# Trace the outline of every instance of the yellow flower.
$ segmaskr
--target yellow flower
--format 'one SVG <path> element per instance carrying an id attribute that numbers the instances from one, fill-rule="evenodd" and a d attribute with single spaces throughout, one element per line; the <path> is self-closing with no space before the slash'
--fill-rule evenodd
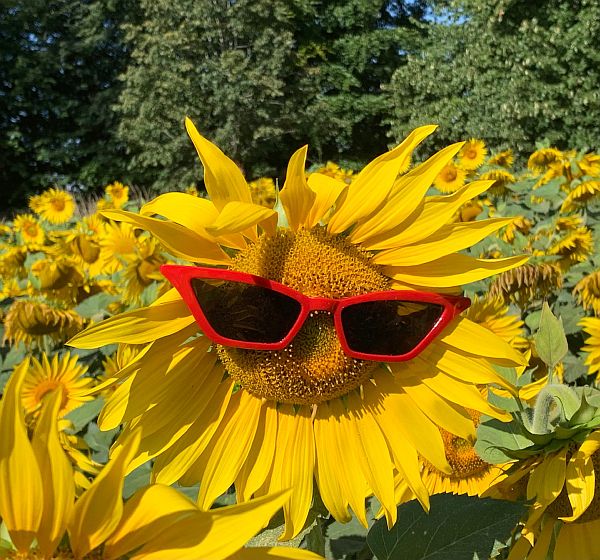
<path id="1" fill-rule="evenodd" d="M 253 203 L 270 208 L 274 207 L 276 200 L 276 194 L 275 183 L 272 178 L 263 177 L 247 183 L 250 190 Z"/>
<path id="2" fill-rule="evenodd" d="M 579 167 L 583 175 L 586 175 L 592 177 L 600 177 L 600 154 L 590 153 L 584 155 L 581 159 L 576 162 L 577 166 Z"/>
<path id="3" fill-rule="evenodd" d="M 138 241 L 138 252 L 134 255 L 124 257 L 127 263 L 124 268 L 121 277 L 124 283 L 122 294 L 122 300 L 127 303 L 134 304 L 139 302 L 144 289 L 150 285 L 153 281 L 163 281 L 164 279 L 160 273 L 160 266 L 166 262 L 165 258 L 162 254 L 155 240 L 148 237 L 144 237 Z"/>
<path id="4" fill-rule="evenodd" d="M 511 223 L 507 225 L 501 233 L 500 238 L 504 241 L 508 243 L 513 243 L 515 239 L 515 234 L 517 231 L 524 235 L 527 235 L 534 223 L 529 219 L 523 216 L 517 216 L 512 219 Z"/>
<path id="5" fill-rule="evenodd" d="M 102 269 L 105 273 L 114 273 L 123 268 L 125 264 L 125 258 L 134 256 L 137 248 L 137 239 L 133 227 L 126 223 L 118 223 L 110 222 L 105 225 L 104 230 L 101 235 L 99 241 L 101 249 L 99 258 Z"/>
<path id="6" fill-rule="evenodd" d="M 453 162 L 448 162 L 434 179 L 434 185 L 443 193 L 451 193 L 456 191 L 464 185 L 466 177 L 466 173 L 464 169 L 457 167 Z"/>
<path id="7" fill-rule="evenodd" d="M 572 293 L 577 297 L 577 301 L 585 310 L 592 309 L 596 315 L 600 315 L 600 271 L 595 271 L 583 277 L 575 286 Z"/>
<path id="8" fill-rule="evenodd" d="M 506 421 L 507 414 L 490 405 L 477 389 L 478 384 L 495 383 L 511 388 L 493 369 L 492 363 L 524 364 L 523 356 L 491 332 L 460 315 L 413 361 L 385 363 L 350 358 L 343 352 L 330 315 L 322 313 L 309 318 L 291 346 L 279 351 L 264 352 L 214 345 L 200 333 L 193 316 L 176 291 L 172 289 L 150 306 L 118 315 L 92 327 L 69 342 L 78 348 L 93 348 L 109 343 L 144 344 L 144 350 L 112 382 L 121 384 L 106 404 L 98 423 L 105 430 L 126 423 L 115 450 L 137 424 L 145 433 L 131 468 L 154 458 L 154 476 L 159 483 L 200 484 L 199 505 L 206 510 L 233 483 L 240 501 L 289 487 L 294 490 L 284 505 L 286 525 L 283 540 L 300 533 L 312 503 L 314 478 L 326 507 L 340 522 L 351 519 L 349 508 L 366 524 L 365 496 L 376 495 L 391 526 L 397 515 L 394 475 L 399 471 L 422 504 L 428 506 L 428 494 L 420 477 L 418 454 L 444 472 L 450 472 L 438 426 L 467 440 L 474 437 L 474 425 L 464 412 L 464 406 Z M 188 119 L 186 125 L 204 165 L 204 175 L 210 200 L 170 192 L 146 204 L 139 213 L 104 211 L 106 217 L 148 229 L 169 252 L 182 259 L 263 276 L 310 295 L 337 298 L 390 289 L 458 293 L 462 284 L 476 281 L 524 263 L 526 256 L 487 261 L 457 253 L 507 224 L 506 218 L 453 224 L 453 216 L 465 201 L 481 194 L 491 183 L 477 180 L 449 196 L 425 196 L 434 179 L 462 146 L 451 145 L 399 177 L 414 148 L 434 130 L 433 125 L 416 129 L 402 144 L 368 164 L 350 185 L 319 173 L 305 177 L 306 146 L 292 156 L 280 197 L 288 226 L 277 228 L 278 213 L 252 203 L 250 192 L 238 166 L 201 135 Z"/>
<path id="9" fill-rule="evenodd" d="M 600 371 L 600 319 L 595 317 L 585 317 L 578 323 L 582 327 L 584 332 L 590 336 L 585 340 L 585 344 L 582 348 L 582 351 L 589 353 L 584 364 L 588 366 L 590 375 Z"/>
<path id="10" fill-rule="evenodd" d="M 23 241 L 23 244 L 27 246 L 36 246 L 43 245 L 45 240 L 45 232 L 38 220 L 32 214 L 20 214 L 15 217 L 13 225 L 15 231 L 19 233 Z"/>
<path id="11" fill-rule="evenodd" d="M 75 311 L 62 309 L 47 303 L 24 300 L 16 300 L 9 309 L 4 320 L 5 327 L 4 340 L 12 344 L 22 342 L 28 347 L 43 347 L 50 343 L 62 342 L 72 336 L 83 328 L 83 320 Z"/>
<path id="12" fill-rule="evenodd" d="M 593 233 L 587 227 L 583 226 L 567 233 L 567 235 L 550 246 L 547 252 L 550 255 L 556 255 L 561 257 L 557 264 L 566 269 L 575 264 L 586 261 L 593 250 Z"/>
<path id="13" fill-rule="evenodd" d="M 512 149 L 507 149 L 509 150 L 502 151 L 490 157 L 488 161 L 489 165 L 496 165 L 507 168 L 511 167 L 514 161 L 514 155 Z"/>
<path id="14" fill-rule="evenodd" d="M 456 216 L 456 220 L 460 222 L 467 222 L 474 221 L 483 211 L 483 202 L 475 199 L 466 202 L 461 206 L 457 212 Z"/>
<path id="15" fill-rule="evenodd" d="M 194 196 L 199 196 L 199 194 L 198 190 L 196 186 L 192 184 L 193 185 L 188 186 L 184 191 L 185 193 Z"/>
<path id="16" fill-rule="evenodd" d="M 568 194 L 561 206 L 561 212 L 569 212 L 574 211 L 586 206 L 587 203 L 595 199 L 600 193 L 600 181 L 596 180 L 589 180 L 579 184 L 572 189 Z"/>
<path id="17" fill-rule="evenodd" d="M 511 189 L 507 186 L 516 182 L 514 175 L 504 169 L 493 169 L 480 175 L 480 180 L 494 180 L 494 185 L 487 191 L 494 196 L 505 196 L 511 193 Z"/>
<path id="18" fill-rule="evenodd" d="M 521 463 L 519 467 L 489 493 L 500 497 L 507 492 L 523 492 L 528 500 L 532 502 L 524 527 L 509 556 L 510 560 L 539 559 L 547 558 L 551 544 L 555 537 L 553 560 L 592 559 L 598 558 L 600 519 L 600 497 L 597 491 L 597 478 L 600 472 L 600 431 L 590 433 L 582 443 L 571 440 L 558 450 L 541 453 Z"/>
<path id="19" fill-rule="evenodd" d="M 321 557 L 307 551 L 281 548 L 260 548 L 246 554 L 243 544 L 265 526 L 287 497 L 285 493 L 270 495 L 242 505 L 204 512 L 175 489 L 162 485 L 152 485 L 139 490 L 124 504 L 122 498 L 124 476 L 139 444 L 138 432 L 127 439 L 83 494 L 76 498 L 73 469 L 61 445 L 57 420 L 62 399 L 61 391 L 54 391 L 45 398 L 37 425 L 30 441 L 20 402 L 21 388 L 28 368 L 27 359 L 15 371 L 7 384 L 0 407 L 0 430 L 3 436 L 0 440 L 0 517 L 15 549 L 8 551 L 8 555 L 23 560 L 36 560 L 40 558 L 72 559 L 93 558 L 111 560 L 124 557 L 140 560 L 178 560 L 182 558 L 244 559 L 277 557 L 315 560 Z"/>
<path id="20" fill-rule="evenodd" d="M 479 139 L 472 138 L 464 144 L 458 154 L 459 162 L 460 167 L 466 170 L 472 170 L 476 169 L 482 165 L 488 152 L 484 142 Z"/>
<path id="21" fill-rule="evenodd" d="M 75 202 L 73 196 L 69 193 L 63 190 L 51 188 L 41 194 L 32 207 L 30 202 L 30 207 L 43 218 L 47 221 L 53 224 L 62 224 L 66 222 L 72 217 L 75 210 Z"/>
<path id="22" fill-rule="evenodd" d="M 115 208 L 120 208 L 128 201 L 129 197 L 129 187 L 125 186 L 121 183 L 117 181 L 105 187 L 105 193 L 110 199 L 112 203 Z"/>
<path id="23" fill-rule="evenodd" d="M 497 483 L 505 478 L 506 465 L 495 465 L 488 463 L 479 457 L 474 448 L 475 441 L 461 438 L 441 428 L 447 460 L 452 470 L 450 474 L 440 471 L 428 461 L 424 461 L 422 467 L 422 477 L 430 495 L 441 493 L 466 494 L 471 496 L 480 495 L 490 488 L 492 484 Z M 476 426 L 479 424 L 481 415 L 478 411 L 466 410 Z"/>
<path id="24" fill-rule="evenodd" d="M 73 259 L 61 256 L 57 257 L 42 258 L 36 261 L 31 265 L 30 270 L 31 275 L 37 279 L 36 290 L 43 292 L 45 296 L 55 301 L 63 302 L 67 305 L 72 305 L 77 303 L 78 292 L 84 281 L 84 278 L 77 264 Z"/>
<path id="25" fill-rule="evenodd" d="M 24 265 L 28 252 L 27 248 L 19 246 L 3 245 L 4 252 L 0 256 L 0 276 L 5 279 L 20 278 L 25 278 L 27 275 L 27 271 Z"/>
<path id="26" fill-rule="evenodd" d="M 550 167 L 551 164 L 561 162 L 565 159 L 565 154 L 556 148 L 541 148 L 530 155 L 528 162 L 528 168 L 533 172 L 537 174 L 545 173 Z"/>
<path id="27" fill-rule="evenodd" d="M 23 406 L 27 414 L 37 414 L 42 405 L 43 400 L 47 394 L 57 389 L 61 392 L 61 400 L 59 408 L 59 416 L 61 417 L 93 398 L 88 394 L 90 386 L 93 382 L 93 378 L 84 376 L 88 368 L 78 363 L 78 356 L 66 352 L 61 358 L 55 353 L 49 361 L 47 354 L 42 352 L 41 361 L 31 357 L 30 366 L 25 375 L 22 388 L 22 398 Z"/>
<path id="28" fill-rule="evenodd" d="M 354 178 L 354 171 L 350 169 L 342 169 L 336 162 L 328 161 L 325 166 L 318 168 L 313 172 L 323 174 L 348 184 L 352 182 Z M 410 158 L 405 163 L 405 168 L 401 169 L 400 173 L 406 171 L 410 165 Z"/>
<path id="29" fill-rule="evenodd" d="M 581 215 L 577 214 L 565 216 L 558 216 L 554 224 L 554 227 L 557 232 L 566 231 L 573 231 L 584 225 L 583 219 Z"/>

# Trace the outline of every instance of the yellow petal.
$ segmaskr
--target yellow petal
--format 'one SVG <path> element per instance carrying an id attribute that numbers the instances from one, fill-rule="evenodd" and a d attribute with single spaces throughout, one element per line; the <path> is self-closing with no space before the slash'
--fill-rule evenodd
<path id="1" fill-rule="evenodd" d="M 59 543 L 65 531 L 68 519 L 73 508 L 75 496 L 75 490 L 72 466 L 63 449 L 59 440 L 58 423 L 58 416 L 63 396 L 63 391 L 60 387 L 45 398 L 41 413 L 37 421 L 32 443 L 33 448 L 42 478 L 44 495 L 43 499 L 42 518 L 37 535 L 38 547 L 42 554 L 50 557 Z"/>
<path id="2" fill-rule="evenodd" d="M 223 208 L 215 221 L 206 228 L 208 232 L 216 236 L 223 235 L 228 235 L 236 233 L 243 232 L 251 238 L 256 239 L 252 229 L 255 225 L 260 225 L 269 233 L 273 233 L 275 229 L 277 221 L 277 214 L 274 210 L 258 205 L 251 203 L 233 201 L 226 204 Z"/>
<path id="3" fill-rule="evenodd" d="M 594 497 L 595 491 L 595 475 L 594 466 L 592 458 L 579 450 L 570 458 L 566 471 L 566 487 L 569 501 L 573 511 L 573 515 L 560 517 L 560 519 L 566 522 L 572 522 L 579 518 L 587 509 L 590 505 Z"/>
<path id="4" fill-rule="evenodd" d="M 405 246 L 380 252 L 375 255 L 372 260 L 374 264 L 397 266 L 412 266 L 427 263 L 444 256 L 467 248 L 477 243 L 502 227 L 512 222 L 512 218 L 508 219 L 498 218 L 499 219 L 481 220 L 471 222 L 451 224 L 440 229 L 431 236 L 422 240 L 418 244 Z"/>
<path id="5" fill-rule="evenodd" d="M 391 229 L 397 227 L 410 217 L 423 203 L 423 198 L 436 177 L 447 163 L 456 155 L 464 143 L 458 143 L 444 148 L 400 178 L 395 182 L 388 197 L 382 207 L 377 209 L 377 212 L 370 216 L 363 214 L 366 219 L 362 220 L 356 228 L 351 232 L 350 237 L 354 243 L 362 242 L 378 236 Z"/>
<path id="6" fill-rule="evenodd" d="M 295 548 L 281 547 L 273 547 L 269 548 L 263 547 L 247 547 L 238 551 L 228 558 L 232 560 L 284 560 L 288 559 L 295 560 L 322 560 L 322 557 L 317 554 L 307 550 Z"/>
<path id="7" fill-rule="evenodd" d="M 236 494 L 239 502 L 247 501 L 265 482 L 272 467 L 275 450 L 278 420 L 276 404 L 268 401 L 262 407 L 258 427 L 248 456 L 235 481 Z"/>
<path id="8" fill-rule="evenodd" d="M 150 232 L 158 239 L 171 254 L 194 262 L 200 262 L 210 264 L 225 264 L 230 260 L 226 253 L 221 249 L 212 236 L 204 237 L 192 230 L 173 222 L 149 217 L 121 210 L 105 210 L 100 213 L 111 220 L 127 223 Z"/>
<path id="9" fill-rule="evenodd" d="M 335 204 L 343 193 L 347 192 L 348 185 L 338 180 L 320 173 L 312 173 L 308 178 L 307 183 L 310 189 L 315 192 L 315 199 L 306 219 L 304 222 L 307 228 L 311 228 L 320 223 L 320 222 Z"/>
<path id="10" fill-rule="evenodd" d="M 285 522 L 285 532 L 280 536 L 280 540 L 287 540 L 297 536 L 304 526 L 313 497 L 313 476 L 315 459 L 313 429 L 310 409 L 306 406 L 300 407 L 298 411 L 294 414 L 292 405 L 284 405 L 278 411 L 278 430 L 276 452 L 284 461 L 276 460 L 271 480 L 272 486 L 281 489 L 292 488 L 293 492 L 283 506 Z"/>
<path id="11" fill-rule="evenodd" d="M 289 497 L 289 492 L 281 492 L 244 503 L 207 512 L 198 511 L 161 532 L 151 541 L 132 557 L 133 560 L 223 560 L 242 548 L 246 542 L 266 525 L 270 519 Z"/>
<path id="12" fill-rule="evenodd" d="M 557 498 L 562 490 L 565 482 L 566 468 L 566 456 L 568 449 L 563 448 L 551 456 L 549 456 L 531 472 L 527 487 L 527 499 L 530 500 L 534 499 L 543 505 L 547 505 Z"/>
<path id="13" fill-rule="evenodd" d="M 186 129 L 195 147 L 204 167 L 204 179 L 207 191 L 212 202 L 218 210 L 222 210 L 228 202 L 235 201 L 250 203 L 252 202 L 250 190 L 238 166 L 215 145 L 200 135 L 191 120 L 186 117 L 185 122 Z"/>
<path id="14" fill-rule="evenodd" d="M 446 327 L 438 337 L 437 341 L 475 356 L 481 356 L 490 358 L 494 361 L 506 366 L 524 365 L 528 363 L 526 356 L 511 347 L 508 343 L 488 329 L 460 315 Z"/>
<path id="15" fill-rule="evenodd" d="M 125 503 L 121 520 L 115 530 L 105 544 L 103 558 L 109 560 L 119 558 L 143 545 L 172 524 L 176 524 L 182 519 L 188 516 L 190 512 L 196 512 L 198 507 L 180 492 L 170 487 L 156 484 L 141 489 Z"/>
<path id="16" fill-rule="evenodd" d="M 580 453 L 587 457 L 591 457 L 594 453 L 600 449 L 600 430 L 597 430 L 588 435 L 586 439 L 582 444 L 579 449 Z"/>
<path id="17" fill-rule="evenodd" d="M 387 266 L 382 269 L 384 274 L 399 281 L 418 286 L 434 288 L 459 286 L 480 280 L 524 264 L 530 258 L 526 256 L 520 256 L 495 259 L 480 259 L 461 254 L 451 254 L 422 265 L 397 267 Z"/>
<path id="18" fill-rule="evenodd" d="M 248 455 L 257 429 L 261 406 L 261 400 L 250 395 L 247 391 L 239 390 L 232 396 L 229 406 L 217 432 L 204 451 L 195 465 L 195 470 L 202 473 L 198 498 L 198 503 L 201 508 L 206 509 L 210 508 L 216 498 L 225 492 L 233 483 Z"/>
<path id="19" fill-rule="evenodd" d="M 451 195 L 443 196 L 426 197 L 420 207 L 416 209 L 405 222 L 398 224 L 391 222 L 386 230 L 376 235 L 370 236 L 361 242 L 362 246 L 368 249 L 378 250 L 399 247 L 413 244 L 430 236 L 450 221 L 460 206 L 486 190 L 492 185 L 494 181 L 475 181 L 461 188 Z"/>
<path id="20" fill-rule="evenodd" d="M 13 543 L 19 552 L 27 551 L 38 530 L 42 518 L 43 500 L 42 479 L 31 444 L 28 438 L 20 398 L 22 384 L 29 367 L 29 359 L 27 358 L 15 368 L 4 389 L 3 397 L 0 403 L 0 430 L 2 435 L 0 439 L 0 516 L 10 535 Z"/>
<path id="21" fill-rule="evenodd" d="M 176 301 L 137 309 L 114 316 L 89 327 L 68 341 L 68 345 L 83 349 L 92 349 L 109 344 L 117 343 L 138 344 L 144 344 L 175 333 L 196 322 L 186 304 L 181 299 Z"/>
<path id="22" fill-rule="evenodd" d="M 359 174 L 349 187 L 348 192 L 343 204 L 337 209 L 328 224 L 328 232 L 332 234 L 343 232 L 359 220 L 368 216 L 386 199 L 400 171 L 405 168 L 415 147 L 435 130 L 435 126 L 429 125 L 415 129 L 400 145 L 370 162 Z"/>
<path id="23" fill-rule="evenodd" d="M 193 466 L 204 450 L 219 427 L 228 407 L 234 384 L 233 380 L 229 378 L 221 383 L 212 400 L 198 415 L 193 424 L 177 442 L 158 457 L 154 464 L 153 472 L 156 482 L 167 484 L 172 484 L 178 480 Z"/>
<path id="24" fill-rule="evenodd" d="M 110 536 L 120 522 L 123 509 L 122 493 L 124 478 L 129 463 L 137 451 L 140 433 L 136 432 L 132 435 L 127 444 L 114 455 L 96 478 L 88 490 L 76 501 L 68 527 L 71 549 L 76 558 L 82 557 L 101 544 Z"/>
<path id="25" fill-rule="evenodd" d="M 295 231 L 301 226 L 306 224 L 306 220 L 317 196 L 314 191 L 308 186 L 305 173 L 305 166 L 307 150 L 308 146 L 304 146 L 294 153 L 289 162 L 284 186 L 280 194 L 280 198 L 286 214 L 290 228 Z"/>
<path id="26" fill-rule="evenodd" d="M 347 500 L 339 478 L 340 467 L 343 463 L 338 452 L 338 446 L 335 440 L 336 432 L 331 428 L 334 421 L 327 405 L 322 403 L 318 407 L 314 423 L 314 432 L 317 461 L 315 474 L 321 498 L 327 509 L 338 522 L 349 522 L 352 517 L 348 511 Z"/>
<path id="27" fill-rule="evenodd" d="M 209 239 L 214 238 L 206 231 L 206 227 L 212 224 L 220 214 L 210 200 L 180 192 L 169 192 L 159 196 L 142 206 L 140 210 L 140 215 L 160 215 L 193 231 L 203 237 Z M 218 238 L 218 243 L 235 248 L 244 249 L 247 245 L 242 235 L 231 235 Z"/>
<path id="28" fill-rule="evenodd" d="M 365 399 L 364 403 L 355 392 L 348 394 L 348 404 L 351 421 L 347 425 L 353 427 L 357 442 L 362 451 L 358 454 L 357 459 L 365 477 L 374 494 L 380 502 L 385 512 L 388 528 L 390 528 L 395 524 L 397 516 L 394 487 L 393 465 L 387 443 L 380 429 L 373 416 L 368 412 L 371 404 Z"/>

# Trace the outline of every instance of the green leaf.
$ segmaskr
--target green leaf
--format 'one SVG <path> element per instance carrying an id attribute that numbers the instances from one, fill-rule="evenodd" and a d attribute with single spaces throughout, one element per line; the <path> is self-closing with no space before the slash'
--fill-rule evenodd
<path id="1" fill-rule="evenodd" d="M 342 523 L 335 521 L 328 525 L 326 531 L 326 538 L 327 536 L 325 555 L 327 559 L 341 559 L 352 558 L 366 547 L 366 541 L 367 529 L 358 521 L 355 516 L 347 523 Z"/>
<path id="2" fill-rule="evenodd" d="M 568 350 L 568 345 L 562 324 L 562 320 L 554 316 L 547 303 L 544 302 L 542 309 L 538 331 L 534 337 L 537 352 L 542 361 L 552 368 L 565 356 Z"/>
<path id="3" fill-rule="evenodd" d="M 21 343 L 17 344 L 19 345 L 12 346 L 3 361 L 2 366 L 2 371 L 12 371 L 15 365 L 16 365 L 23 361 L 27 353 L 25 345 Z"/>
<path id="4" fill-rule="evenodd" d="M 494 419 L 483 421 L 477 428 L 477 440 L 475 446 L 476 453 L 484 460 L 492 464 L 499 464 L 512 460 L 511 456 L 504 451 L 525 449 L 531 445 L 531 441 L 522 433 L 518 423 L 514 422 L 507 423 Z"/>
<path id="5" fill-rule="evenodd" d="M 124 480 L 123 493 L 123 498 L 127 499 L 135 493 L 139 489 L 150 484 L 151 472 L 151 462 L 148 461 L 135 469 L 127 475 Z"/>
<path id="6" fill-rule="evenodd" d="M 73 432 L 76 433 L 83 429 L 88 424 L 97 417 L 104 403 L 104 399 L 101 396 L 95 399 L 86 403 L 70 412 L 65 416 L 67 420 L 70 420 L 73 425 Z"/>
<path id="7" fill-rule="evenodd" d="M 104 463 L 108 462 L 109 450 L 115 436 L 119 430 L 119 428 L 106 431 L 101 431 L 95 422 L 90 422 L 86 434 L 83 436 L 85 441 L 93 451 L 92 457 L 95 462 Z"/>
<path id="8" fill-rule="evenodd" d="M 398 507 L 398 521 L 394 527 L 388 531 L 385 520 L 381 519 L 376 522 L 367 535 L 367 543 L 379 560 L 469 560 L 476 554 L 480 558 L 489 558 L 496 541 L 505 541 L 526 508 L 525 504 L 491 499 L 484 499 L 462 495 L 439 494 L 431 497 L 431 509 L 428 515 L 415 500 Z"/>
<path id="9" fill-rule="evenodd" d="M 78 305 L 74 309 L 79 315 L 85 318 L 91 318 L 101 314 L 102 315 L 106 315 L 106 309 L 109 304 L 119 299 L 119 295 L 114 295 L 103 292 L 100 292 L 87 298 Z"/>

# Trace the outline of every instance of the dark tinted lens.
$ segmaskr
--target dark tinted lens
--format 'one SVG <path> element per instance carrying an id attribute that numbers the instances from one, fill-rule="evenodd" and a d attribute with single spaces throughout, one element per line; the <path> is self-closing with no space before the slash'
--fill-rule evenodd
<path id="1" fill-rule="evenodd" d="M 350 305 L 342 310 L 341 316 L 344 332 L 350 349 L 354 351 L 376 355 L 400 356 L 409 352 L 417 346 L 436 324 L 441 317 L 444 309 L 442 305 L 430 303 L 386 300 L 388 301 L 372 301 Z"/>
<path id="2" fill-rule="evenodd" d="M 194 278 L 190 281 L 200 307 L 211 326 L 220 336 L 239 341 L 263 343 L 273 343 L 281 341 L 290 331 L 301 311 L 300 303 L 285 295 L 263 287 L 228 280 Z"/>

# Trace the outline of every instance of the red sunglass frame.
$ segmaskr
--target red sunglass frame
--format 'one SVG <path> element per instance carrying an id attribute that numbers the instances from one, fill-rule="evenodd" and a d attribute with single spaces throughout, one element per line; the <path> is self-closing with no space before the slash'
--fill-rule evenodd
<path id="1" fill-rule="evenodd" d="M 470 306 L 471 302 L 469 298 L 462 296 L 444 295 L 430 292 L 393 290 L 370 293 L 338 299 L 322 297 L 310 297 L 280 283 L 255 275 L 218 268 L 177 265 L 162 265 L 159 270 L 179 292 L 204 334 L 214 342 L 227 346 L 247 349 L 268 351 L 281 350 L 290 344 L 312 311 L 326 311 L 333 315 L 335 328 L 342 348 L 345 354 L 356 359 L 396 362 L 410 360 L 422 352 L 449 323 L 455 317 Z M 227 280 L 264 287 L 283 294 L 297 301 L 301 306 L 300 314 L 288 334 L 280 341 L 273 343 L 259 343 L 230 339 L 219 334 L 214 330 L 205 316 L 195 296 L 191 283 L 194 278 L 201 278 Z M 443 312 L 439 319 L 417 346 L 407 353 L 399 355 L 372 354 L 354 351 L 348 345 L 343 327 L 341 315 L 343 309 L 357 303 L 382 300 L 395 300 L 411 302 L 433 303 L 443 307 Z"/>

